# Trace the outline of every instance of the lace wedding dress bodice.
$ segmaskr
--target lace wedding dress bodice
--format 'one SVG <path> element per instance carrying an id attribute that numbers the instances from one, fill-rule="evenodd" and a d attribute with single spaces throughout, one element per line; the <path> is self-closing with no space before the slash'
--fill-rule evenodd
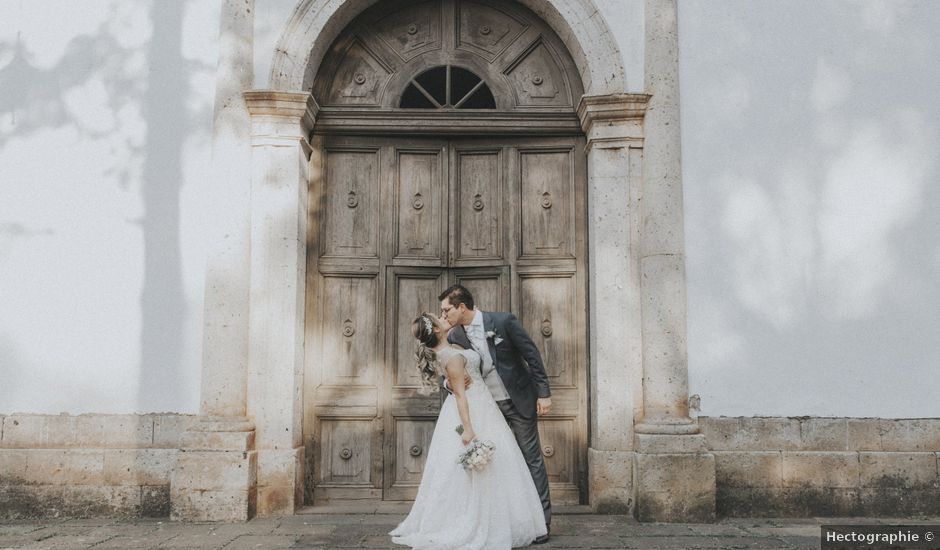
<path id="1" fill-rule="evenodd" d="M 437 351 L 437 358 L 442 367 L 458 355 L 466 358 L 466 370 L 472 381 L 466 393 L 472 425 L 478 440 L 492 442 L 496 450 L 492 461 L 481 471 L 465 471 L 456 458 L 466 449 L 455 429 L 461 422 L 454 395 L 448 395 L 442 405 L 429 448 L 416 499 L 409 515 L 391 534 L 393 542 L 425 550 L 497 550 L 528 545 L 537 537 L 547 533 L 542 505 L 526 462 L 506 421 L 483 380 L 480 355 L 476 351 L 450 347 Z"/>
<path id="2" fill-rule="evenodd" d="M 481 368 L 482 360 L 480 354 L 472 349 L 466 350 L 454 347 L 447 347 L 436 353 L 437 357 L 442 369 L 454 356 L 461 356 L 466 359 L 466 363 L 465 368 L 471 379 L 472 383 L 469 389 L 476 389 L 485 388 L 485 383 L 482 374 Z"/>

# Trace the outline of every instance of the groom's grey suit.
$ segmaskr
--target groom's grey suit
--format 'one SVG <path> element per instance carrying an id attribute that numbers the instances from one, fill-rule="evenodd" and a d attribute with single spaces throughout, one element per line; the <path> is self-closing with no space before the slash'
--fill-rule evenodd
<path id="1" fill-rule="evenodd" d="M 549 383 L 539 351 L 517 318 L 510 313 L 498 312 L 482 312 L 484 332 L 494 334 L 486 339 L 489 353 L 495 368 L 510 398 L 497 402 L 511 429 L 526 461 L 542 503 L 546 522 L 550 524 L 551 510 L 548 479 L 538 434 L 536 399 L 551 396 Z M 467 349 L 474 348 L 463 326 L 457 326 L 448 334 L 448 341 Z"/>

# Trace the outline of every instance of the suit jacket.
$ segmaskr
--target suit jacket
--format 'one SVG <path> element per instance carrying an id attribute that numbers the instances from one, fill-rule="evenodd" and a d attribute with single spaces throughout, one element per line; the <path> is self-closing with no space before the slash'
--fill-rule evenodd
<path id="1" fill-rule="evenodd" d="M 549 384 L 539 351 L 517 318 L 510 313 L 500 312 L 482 312 L 485 333 L 494 332 L 495 336 L 486 340 L 495 368 L 503 383 L 515 407 L 523 417 L 528 418 L 536 417 L 536 399 L 551 396 Z M 463 326 L 457 326 L 448 334 L 448 341 L 468 349 L 473 349 Z M 497 345 L 496 340 L 501 340 Z"/>

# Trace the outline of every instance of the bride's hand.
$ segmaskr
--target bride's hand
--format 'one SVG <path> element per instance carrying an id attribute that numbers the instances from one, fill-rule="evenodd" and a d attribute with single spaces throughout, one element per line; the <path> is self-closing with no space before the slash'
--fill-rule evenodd
<path id="1" fill-rule="evenodd" d="M 464 431 L 461 435 L 462 441 L 465 446 L 474 440 L 476 436 L 473 430 L 469 429 Z"/>

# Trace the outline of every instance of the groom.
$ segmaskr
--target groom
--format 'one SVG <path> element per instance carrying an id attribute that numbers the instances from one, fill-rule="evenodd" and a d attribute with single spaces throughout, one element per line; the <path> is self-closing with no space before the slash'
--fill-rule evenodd
<path id="1" fill-rule="evenodd" d="M 539 351 L 516 317 L 509 313 L 483 312 L 475 308 L 473 295 L 462 285 L 452 285 L 440 295 L 441 313 L 453 327 L 448 336 L 448 341 L 468 349 L 474 349 L 483 357 L 481 366 L 484 382 L 496 401 L 515 437 L 529 468 L 543 506 L 546 524 L 550 531 L 551 509 L 548 480 L 537 429 L 537 417 L 548 413 L 551 408 L 551 392 Z M 538 544 L 548 541 L 548 534 L 534 541 Z"/>

